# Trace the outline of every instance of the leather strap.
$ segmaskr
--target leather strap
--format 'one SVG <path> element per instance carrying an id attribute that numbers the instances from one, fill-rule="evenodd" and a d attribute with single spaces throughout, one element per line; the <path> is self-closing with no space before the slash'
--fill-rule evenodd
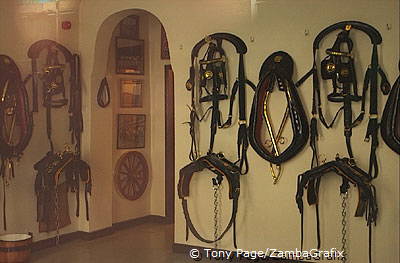
<path id="1" fill-rule="evenodd" d="M 104 77 L 101 82 L 97 95 L 97 102 L 99 106 L 103 108 L 107 107 L 110 103 L 110 90 L 107 79 L 108 78 Z"/>
<path id="2" fill-rule="evenodd" d="M 233 240 L 235 248 L 237 247 L 236 242 L 236 216 L 238 208 L 238 201 L 240 193 L 240 184 L 239 179 L 240 173 L 240 169 L 233 163 L 224 158 L 222 154 L 211 153 L 192 162 L 181 169 L 179 174 L 178 193 L 179 198 L 182 199 L 182 206 L 186 222 L 186 240 L 188 240 L 188 235 L 189 229 L 193 234 L 193 235 L 201 241 L 207 243 L 213 243 L 222 239 L 232 226 L 233 228 Z M 193 174 L 204 169 L 208 169 L 217 175 L 217 178 L 214 183 L 219 184 L 221 183 L 223 177 L 225 177 L 229 184 L 229 197 L 232 201 L 232 212 L 230 220 L 226 227 L 220 235 L 219 237 L 213 240 L 207 239 L 201 236 L 193 224 L 188 211 L 188 206 L 186 198 L 189 196 L 189 192 L 190 184 Z"/>
<path id="3" fill-rule="evenodd" d="M 182 205 L 183 211 L 185 218 L 187 227 L 192 233 L 196 238 L 203 242 L 208 243 L 214 243 L 222 239 L 227 232 L 228 232 L 231 227 L 235 225 L 237 211 L 238 209 L 238 199 L 236 198 L 235 197 L 232 201 L 232 212 L 231 217 L 228 224 L 218 238 L 211 240 L 205 238 L 200 235 L 197 230 L 194 226 L 191 220 L 188 210 L 187 200 L 183 198 L 182 201 Z M 236 240 L 235 229 L 233 231 L 233 237 L 234 247 L 237 248 L 237 244 Z M 188 236 L 186 236 L 186 241 L 188 240 Z"/>

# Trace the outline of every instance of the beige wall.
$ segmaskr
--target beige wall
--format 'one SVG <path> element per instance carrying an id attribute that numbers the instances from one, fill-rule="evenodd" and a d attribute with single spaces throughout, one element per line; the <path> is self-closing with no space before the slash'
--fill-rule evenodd
<path id="1" fill-rule="evenodd" d="M 130 201 L 126 199 L 113 186 L 113 201 L 112 205 L 113 223 L 124 221 L 134 218 L 145 216 L 150 214 L 150 187 L 152 179 L 151 152 L 151 120 L 150 111 L 151 107 L 150 100 L 150 92 L 148 83 L 151 75 L 149 64 L 149 58 L 148 17 L 145 13 L 131 12 L 139 16 L 140 26 L 139 30 L 140 34 L 139 38 L 144 40 L 145 46 L 144 54 L 145 60 L 144 69 L 145 75 L 119 75 L 115 74 L 115 36 L 119 36 L 119 27 L 116 27 L 113 36 L 110 40 L 108 71 L 112 85 L 113 124 L 112 127 L 112 142 L 113 164 L 114 170 L 118 160 L 122 154 L 133 150 L 121 149 L 117 149 L 117 136 L 118 114 L 142 114 L 146 115 L 145 138 L 145 148 L 137 149 L 133 151 L 138 151 L 144 155 L 148 164 L 149 172 L 149 184 L 144 194 L 138 200 Z M 143 95 L 143 107 L 139 108 L 120 108 L 120 81 L 123 79 L 138 79 L 143 80 L 144 84 Z M 110 176 L 115 176 L 114 171 Z"/>
<path id="2" fill-rule="evenodd" d="M 255 80 L 260 65 L 266 56 L 278 49 L 286 50 L 294 57 L 296 64 L 296 79 L 312 67 L 311 46 L 314 36 L 326 26 L 341 20 L 361 20 L 376 26 L 383 36 L 384 42 L 380 51 L 381 59 L 390 80 L 394 82 L 397 72 L 396 67 L 399 50 L 398 5 L 397 1 L 351 1 L 340 1 L 334 3 L 309 1 L 257 1 L 257 6 L 250 6 L 256 1 L 211 1 L 169 1 L 167 6 L 163 1 L 149 1 L 121 1 L 115 2 L 101 1 L 103 9 L 94 11 L 91 7 L 92 1 L 83 1 L 81 7 L 81 17 L 85 17 L 85 22 L 80 24 L 80 49 L 85 57 L 86 83 L 89 87 L 96 76 L 96 71 L 92 72 L 94 64 L 103 57 L 96 51 L 102 41 L 98 38 L 95 42 L 96 31 L 103 32 L 104 26 L 123 10 L 133 8 L 144 9 L 156 15 L 164 25 L 168 34 L 171 52 L 171 61 L 175 71 L 176 147 L 176 172 L 188 162 L 187 155 L 190 143 L 187 127 L 181 124 L 189 119 L 185 104 L 189 103 L 190 95 L 183 87 L 186 80 L 192 46 L 206 34 L 216 32 L 231 32 L 241 37 L 248 44 L 249 52 L 245 59 L 247 75 L 251 80 Z M 250 149 L 249 154 L 251 170 L 248 176 L 243 177 L 238 222 L 238 246 L 245 249 L 264 249 L 269 246 L 281 249 L 292 249 L 299 246 L 299 217 L 294 198 L 296 187 L 296 174 L 309 168 L 311 151 L 306 147 L 301 154 L 284 166 L 285 172 L 279 185 L 273 186 L 268 171 L 268 165 Z M 380 218 L 374 232 L 374 256 L 394 263 L 398 257 L 396 250 L 399 243 L 398 232 L 398 176 L 398 157 L 382 143 L 378 151 L 380 164 L 382 168 L 381 176 L 374 182 L 377 186 L 380 209 Z M 340 183 L 337 177 L 333 176 L 324 180 L 321 190 L 321 229 L 323 233 L 323 248 L 340 247 L 339 232 L 340 228 L 338 187 Z M 212 218 L 210 177 L 202 176 L 193 180 L 190 208 L 194 222 L 200 231 L 211 238 L 212 235 Z M 356 262 L 363 262 L 367 260 L 368 232 L 363 218 L 349 218 L 349 232 L 350 258 Z M 342 126 L 340 122 L 334 131 L 321 131 L 321 151 L 328 159 L 332 159 L 336 153 L 346 154 L 342 133 Z M 364 153 L 369 151 L 369 144 L 363 143 L 366 121 L 359 128 L 355 129 L 353 139 L 356 154 L 359 165 L 366 168 L 368 156 Z M 234 137 L 237 129 L 233 128 L 228 131 L 218 133 L 215 149 L 224 150 L 229 158 L 233 159 L 235 155 Z M 305 218 L 306 243 L 305 248 L 314 247 L 315 222 L 313 209 L 307 207 Z M 185 228 L 179 200 L 176 200 L 176 216 L 175 239 L 176 243 L 185 243 Z M 361 34 L 356 35 L 361 54 L 366 54 L 359 58 L 362 65 L 366 67 L 370 58 L 369 45 Z M 311 88 L 309 81 L 301 87 L 301 94 L 309 113 Z M 206 152 L 208 124 L 204 124 L 201 151 Z M 356 192 L 352 189 L 349 213 L 353 214 L 357 199 Z M 229 234 L 220 244 L 221 248 L 233 249 Z M 227 199 L 223 200 L 225 217 L 229 214 L 230 206 Z M 195 245 L 205 245 L 191 236 L 188 244 Z M 236 66 L 232 66 L 232 79 L 236 73 Z M 185 10 L 176 17 L 176 9 Z M 93 209 L 98 209 L 94 197 Z M 88 115 L 95 116 L 95 112 L 88 111 Z M 386 29 L 386 23 L 392 26 L 390 30 Z M 233 56 L 231 65 L 238 59 Z M 250 103 L 251 91 L 247 94 Z M 254 37 L 255 41 L 251 42 L 249 37 Z M 380 98 L 382 108 L 384 98 Z M 94 229 L 101 225 L 98 221 Z M 304 34 L 306 29 L 310 35 Z"/>
<path id="3" fill-rule="evenodd" d="M 170 45 L 171 61 L 175 74 L 175 86 L 176 174 L 188 161 L 187 155 L 190 145 L 188 127 L 182 124 L 189 119 L 186 106 L 190 101 L 190 95 L 184 87 L 187 76 L 192 46 L 205 35 L 216 32 L 231 32 L 242 38 L 247 44 L 249 51 L 245 58 L 246 70 L 249 79 L 255 81 L 261 64 L 265 57 L 277 50 L 285 50 L 291 54 L 296 64 L 294 79 L 299 79 L 312 65 L 311 45 L 315 35 L 328 25 L 343 20 L 360 20 L 375 26 L 383 35 L 383 45 L 379 50 L 381 62 L 392 84 L 398 74 L 397 65 L 399 55 L 399 2 L 395 0 L 375 1 L 371 0 L 339 1 L 333 2 L 305 0 L 297 1 L 200 0 L 196 1 L 178 0 L 163 1 L 159 0 L 82 0 L 79 12 L 79 28 L 75 27 L 65 39 L 60 32 L 63 43 L 73 50 L 78 50 L 82 56 L 82 79 L 84 91 L 84 116 L 86 123 L 83 150 L 84 156 L 91 164 L 94 177 L 93 195 L 90 201 L 92 219 L 89 224 L 82 218 L 63 231 L 93 231 L 111 226 L 113 222 L 113 162 L 113 152 L 112 129 L 104 129 L 104 123 L 115 124 L 113 108 L 102 109 L 96 105 L 96 93 L 101 80 L 107 72 L 109 45 L 113 30 L 121 19 L 131 13 L 130 9 L 143 9 L 155 15 L 165 27 Z M 256 250 L 268 248 L 293 249 L 299 246 L 300 219 L 294 199 L 296 188 L 296 175 L 309 167 L 311 152 L 307 146 L 301 153 L 284 166 L 284 174 L 278 185 L 273 186 L 266 162 L 249 149 L 250 171 L 248 176 L 243 177 L 237 224 L 238 246 L 243 249 Z M 377 188 L 380 215 L 374 233 L 374 258 L 386 262 L 399 262 L 399 230 L 399 158 L 380 140 L 378 155 L 381 173 L 375 184 Z M 35 131 L 33 139 L 18 167 L 17 176 L 10 187 L 8 200 L 10 232 L 24 232 L 36 230 L 32 164 L 47 150 L 42 111 L 35 118 Z M 0 53 L 7 54 L 15 58 L 25 74 L 29 72 L 29 62 L 26 57 L 26 50 L 33 41 L 43 38 L 54 38 L 55 28 L 51 17 L 42 15 L 34 19 L 23 19 L 15 12 L 9 12 L 12 1 L 0 1 L 0 31 L 10 37 L 0 44 Z M 338 192 L 340 181 L 337 177 L 332 176 L 323 180 L 321 188 L 321 225 L 323 248 L 340 247 L 340 206 Z M 210 176 L 196 176 L 191 187 L 190 210 L 195 224 L 202 233 L 212 238 L 212 217 Z M 159 139 L 162 146 L 162 132 L 151 125 L 152 178 L 148 200 L 150 214 L 163 215 L 163 159 L 155 141 Z M 349 233 L 350 259 L 355 262 L 367 262 L 368 231 L 364 219 L 350 217 L 349 222 Z M 346 154 L 341 120 L 335 129 L 321 131 L 320 150 L 329 160 L 337 153 Z M 367 168 L 369 144 L 363 142 L 367 121 L 354 130 L 353 142 L 358 164 L 363 168 Z M 230 130 L 218 132 L 215 150 L 222 149 L 231 160 L 235 158 L 236 126 Z M 315 217 L 313 208 L 305 207 L 305 248 L 312 248 L 315 244 Z M 176 196 L 175 229 L 175 242 L 185 244 L 185 225 L 179 201 Z M 362 68 L 368 65 L 370 57 L 370 46 L 367 39 L 360 34 L 355 34 Z M 311 82 L 307 81 L 301 88 L 301 96 L 309 114 L 311 103 Z M 155 104 L 151 95 L 150 100 L 152 117 L 160 116 L 159 122 L 164 123 L 161 104 Z M 232 81 L 235 77 L 237 59 L 232 48 L 227 47 L 227 52 L 232 55 L 230 60 Z M 202 126 L 202 153 L 206 152 L 208 141 L 208 123 Z M 356 189 L 351 189 L 349 214 L 353 215 L 357 200 Z M 231 235 L 227 234 L 220 244 L 221 248 L 232 249 Z M 162 76 L 163 68 L 155 62 L 148 65 L 156 72 L 154 76 Z M 153 93 L 163 86 L 154 79 L 148 82 Z M 223 204 L 224 219 L 230 214 L 230 204 L 225 197 Z M 205 246 L 191 235 L 188 244 Z M 149 22 L 149 28 L 158 27 L 152 18 Z M 248 106 L 250 110 L 252 92 L 248 91 Z M 382 110 L 385 99 L 380 94 L 379 102 Z M 17 209 L 12 205 L 21 203 L 25 206 Z M 120 220 L 135 215 L 121 215 Z M 149 40 L 159 37 L 150 33 Z M 336 104 L 328 110 L 333 114 Z M 45 233 L 37 239 L 49 237 Z M 156 45 L 149 50 L 158 51 Z M 360 80 L 364 73 L 358 71 Z M 104 138 L 100 144 L 98 138 Z"/>
<path id="4" fill-rule="evenodd" d="M 31 8 L 27 8 L 16 4 L 17 1 L 0 1 L 0 31 L 3 36 L 0 46 L 0 54 L 4 54 L 13 58 L 19 67 L 24 78 L 31 73 L 31 62 L 27 55 L 27 51 L 30 45 L 41 39 L 50 39 L 58 41 L 67 47 L 73 52 L 78 52 L 78 25 L 79 21 L 77 12 L 78 6 L 76 1 L 70 1 L 66 6 L 62 0 L 58 17 L 47 12 L 37 13 Z M 39 112 L 34 114 L 34 129 L 32 139 L 20 161 L 16 163 L 15 169 L 16 175 L 7 189 L 7 233 L 14 233 L 33 232 L 35 240 L 46 239 L 54 236 L 55 232 L 38 234 L 38 225 L 36 221 L 36 198 L 34 190 L 35 173 L 32 166 L 43 157 L 49 149 L 46 131 L 46 122 L 45 109 L 42 105 L 41 92 L 39 92 Z M 70 143 L 70 135 L 68 131 L 68 106 L 61 109 L 52 109 L 53 139 L 56 151 L 62 151 L 65 143 Z M 72 193 L 69 197 L 71 225 L 61 230 L 60 234 L 76 231 L 81 223 L 85 221 L 84 198 L 81 198 L 80 212 L 83 216 L 75 218 L 75 210 L 76 204 L 75 197 Z M 61 21 L 68 20 L 72 22 L 72 29 L 68 31 L 57 29 L 57 19 Z M 31 93 L 31 84 L 29 83 L 27 88 L 29 96 Z M 1 229 L 1 233 L 6 232 Z"/>
<path id="5" fill-rule="evenodd" d="M 113 223 L 124 221 L 131 219 L 145 216 L 150 214 L 164 216 L 164 149 L 165 145 L 164 134 L 164 65 L 169 64 L 169 60 L 161 60 L 160 48 L 161 38 L 161 25 L 158 19 L 150 13 L 138 10 L 133 10 L 128 13 L 134 15 L 139 15 L 140 33 L 139 38 L 145 40 L 145 64 L 144 75 L 119 75 L 115 74 L 115 36 L 119 35 L 119 30 L 116 26 L 110 44 L 107 77 L 112 86 L 113 117 L 112 138 L 113 165 L 114 169 L 116 164 L 122 154 L 130 150 L 121 150 L 116 149 L 117 141 L 117 123 L 118 113 L 123 114 L 146 114 L 146 135 L 145 148 L 134 150 L 143 153 L 149 165 L 149 182 L 145 192 L 138 200 L 132 201 L 127 200 L 120 195 L 114 186 L 113 191 L 113 201 L 112 205 Z M 143 100 L 143 107 L 139 108 L 120 108 L 119 84 L 121 79 L 141 79 L 144 81 Z"/>

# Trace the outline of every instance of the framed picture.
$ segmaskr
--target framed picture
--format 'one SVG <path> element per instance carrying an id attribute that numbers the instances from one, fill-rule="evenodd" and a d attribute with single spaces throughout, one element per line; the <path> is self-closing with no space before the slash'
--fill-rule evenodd
<path id="1" fill-rule="evenodd" d="M 143 114 L 118 114 L 118 130 L 117 145 L 117 149 L 126 149 L 145 148 L 145 132 L 146 116 Z"/>
<path id="2" fill-rule="evenodd" d="M 144 40 L 129 39 L 117 37 L 116 40 L 116 73 L 119 74 L 144 75 Z"/>
<path id="3" fill-rule="evenodd" d="M 123 108 L 132 108 L 143 107 L 143 99 L 142 92 L 143 84 L 144 86 L 143 80 L 132 80 L 122 79 L 120 82 L 120 107 Z"/>
<path id="4" fill-rule="evenodd" d="M 165 30 L 163 26 L 161 26 L 161 59 L 170 59 L 170 56 L 168 44 L 168 40 L 167 39 Z"/>
<path id="5" fill-rule="evenodd" d="M 120 37 L 131 39 L 138 39 L 139 37 L 139 17 L 135 15 L 131 15 L 121 20 L 120 25 Z"/>

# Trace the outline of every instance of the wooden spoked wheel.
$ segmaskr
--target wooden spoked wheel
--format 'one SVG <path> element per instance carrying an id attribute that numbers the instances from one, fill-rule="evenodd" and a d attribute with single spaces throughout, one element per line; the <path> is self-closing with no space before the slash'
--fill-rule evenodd
<path id="1" fill-rule="evenodd" d="M 139 152 L 134 151 L 130 151 L 122 155 L 118 161 L 115 170 L 115 177 L 114 179 L 116 187 L 119 193 L 127 199 L 132 201 L 136 200 L 142 196 L 147 186 L 149 178 L 148 172 L 148 168 L 146 160 L 143 155 Z"/>

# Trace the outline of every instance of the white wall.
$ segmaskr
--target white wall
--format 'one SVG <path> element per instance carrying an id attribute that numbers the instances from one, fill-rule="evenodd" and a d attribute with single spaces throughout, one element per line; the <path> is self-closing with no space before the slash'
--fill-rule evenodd
<path id="1" fill-rule="evenodd" d="M 4 54 L 13 58 L 19 67 L 24 78 L 31 73 L 31 61 L 27 56 L 28 48 L 36 41 L 42 39 L 50 39 L 58 41 L 67 47 L 73 52 L 77 52 L 78 46 L 78 18 L 76 1 L 71 1 L 66 5 L 60 7 L 61 12 L 59 16 L 60 21 L 67 20 L 72 21 L 72 28 L 68 31 L 60 29 L 57 34 L 56 15 L 50 15 L 46 12 L 38 13 L 31 13 L 32 9 L 27 9 L 20 5 L 17 5 L 17 1 L 0 1 L 0 31 L 3 36 L 0 45 L 0 54 Z M 36 220 L 36 197 L 34 191 L 35 172 L 32 166 L 43 157 L 49 149 L 46 131 L 46 118 L 45 109 L 42 105 L 41 91 L 39 87 L 39 112 L 34 114 L 34 127 L 32 139 L 20 161 L 16 163 L 15 170 L 16 176 L 6 190 L 7 210 L 7 233 L 23 233 L 32 232 L 35 240 L 46 239 L 54 236 L 55 232 L 38 234 L 38 224 Z M 52 109 L 52 119 L 53 129 L 52 133 L 56 151 L 62 151 L 65 143 L 70 143 L 71 136 L 68 131 L 68 106 L 61 109 Z M 76 231 L 81 223 L 85 225 L 84 198 L 81 198 L 80 211 L 82 217 L 75 218 L 75 211 L 76 203 L 74 194 L 69 194 L 71 225 L 61 230 L 60 234 Z M 32 94 L 30 81 L 27 87 L 28 95 Z M 6 232 L 1 229 L 1 233 Z"/>
<path id="2" fill-rule="evenodd" d="M 150 75 L 151 75 L 149 63 L 150 59 L 148 44 L 149 43 L 148 30 L 148 15 L 142 12 L 131 12 L 131 15 L 139 15 L 139 38 L 144 40 L 145 45 L 144 54 L 145 62 L 144 75 L 123 75 L 115 73 L 116 66 L 115 61 L 115 36 L 119 36 L 119 26 L 115 28 L 112 38 L 109 41 L 110 45 L 109 54 L 108 72 L 109 80 L 112 84 L 112 89 L 113 124 L 111 128 L 112 130 L 112 144 L 110 149 L 113 153 L 113 158 L 112 162 L 114 171 L 119 158 L 125 153 L 131 151 L 137 151 L 144 155 L 148 165 L 149 171 L 149 183 L 143 195 L 138 200 L 132 201 L 126 199 L 118 192 L 113 181 L 113 202 L 112 207 L 113 219 L 113 223 L 119 222 L 148 215 L 150 214 L 150 202 L 151 198 L 150 193 L 152 178 L 151 153 L 151 119 L 150 112 L 151 106 L 149 84 Z M 138 149 L 117 149 L 117 140 L 118 114 L 142 114 L 146 115 L 145 134 L 145 147 Z M 144 87 L 142 91 L 143 99 L 143 107 L 137 108 L 120 108 L 120 81 L 123 79 L 143 79 Z M 114 177 L 116 172 L 113 172 L 110 176 Z"/>
<path id="3" fill-rule="evenodd" d="M 165 87 L 164 66 L 170 64 L 170 59 L 161 59 L 161 22 L 153 15 L 148 15 L 149 29 L 149 40 L 150 68 L 150 80 L 149 85 L 151 104 L 151 138 L 152 142 L 151 147 L 151 154 L 152 172 L 153 176 L 151 184 L 151 214 L 154 215 L 165 216 L 165 111 Z"/>
<path id="4" fill-rule="evenodd" d="M 121 196 L 116 189 L 113 180 L 112 197 L 112 222 L 115 223 L 145 216 L 150 214 L 164 216 L 165 213 L 164 208 L 164 158 L 165 136 L 164 121 L 164 65 L 169 64 L 169 60 L 161 60 L 160 55 L 160 40 L 161 24 L 152 14 L 144 12 L 140 10 L 130 10 L 125 12 L 119 18 L 121 19 L 126 16 L 131 15 L 139 15 L 140 34 L 139 38 L 144 40 L 145 44 L 145 64 L 144 75 L 121 75 L 115 74 L 115 38 L 119 33 L 119 29 L 118 25 L 114 27 L 112 36 L 103 46 L 108 48 L 108 58 L 107 75 L 111 90 L 113 116 L 112 125 L 105 119 L 98 119 L 103 122 L 103 129 L 112 129 L 111 133 L 104 134 L 101 136 L 93 136 L 95 146 L 101 141 L 105 152 L 112 152 L 112 171 L 103 172 L 103 174 L 108 174 L 107 179 L 109 181 L 115 176 L 114 171 L 117 162 L 123 153 L 130 151 L 125 149 L 116 149 L 117 141 L 117 120 L 118 114 L 146 114 L 146 129 L 145 148 L 134 150 L 141 152 L 145 157 L 147 161 L 149 169 L 149 181 L 145 192 L 138 200 L 130 201 Z M 144 81 L 143 96 L 143 107 L 139 108 L 120 108 L 120 79 L 141 79 Z M 99 114 L 107 113 L 108 109 L 100 109 Z M 108 158 L 103 153 L 100 158 Z M 97 160 L 91 162 L 101 162 Z"/>
<path id="5" fill-rule="evenodd" d="M 131 12 L 123 10 L 140 9 L 148 11 L 160 19 L 167 32 L 175 78 L 176 176 L 181 167 L 189 162 L 187 156 L 190 145 L 188 127 L 182 124 L 189 119 L 186 104 L 190 103 L 190 94 L 184 87 L 188 75 L 191 47 L 205 35 L 216 32 L 230 32 L 242 38 L 247 44 L 249 51 L 245 58 L 247 76 L 251 80 L 256 81 L 260 65 L 266 56 L 277 50 L 284 50 L 291 54 L 295 61 L 295 80 L 311 68 L 312 60 L 311 47 L 314 36 L 329 24 L 344 20 L 360 20 L 375 26 L 383 35 L 383 44 L 379 50 L 381 62 L 392 84 L 398 74 L 397 65 L 399 55 L 399 2 L 395 0 L 385 0 L 381 1 L 365 0 L 327 2 L 307 0 L 293 1 L 200 0 L 196 1 L 178 0 L 163 1 L 159 0 L 81 0 L 78 29 L 78 16 L 73 16 L 73 31 L 61 33 L 60 38 L 66 46 L 82 55 L 82 81 L 83 85 L 85 129 L 83 137 L 83 156 L 91 163 L 94 179 L 93 194 L 90 201 L 91 220 L 89 225 L 83 218 L 74 221 L 71 227 L 63 230 L 69 232 L 78 230 L 95 231 L 112 225 L 113 170 L 112 129 L 104 129 L 104 123 L 113 123 L 113 108 L 102 109 L 96 105 L 96 95 L 99 83 L 106 73 L 110 41 L 113 30 L 120 20 Z M 306 147 L 301 153 L 284 166 L 284 174 L 278 185 L 273 186 L 266 162 L 249 149 L 250 171 L 248 176 L 243 177 L 237 224 L 238 244 L 240 248 L 256 250 L 268 248 L 293 249 L 299 246 L 300 219 L 294 199 L 296 188 L 296 175 L 309 168 L 311 151 Z M 386 262 L 399 262 L 399 230 L 399 158 L 381 141 L 377 152 L 382 175 L 373 183 L 377 186 L 380 214 L 374 233 L 374 258 Z M 24 232 L 37 230 L 32 165 L 47 149 L 44 127 L 44 116 L 39 113 L 35 118 L 35 129 L 32 141 L 17 168 L 17 176 L 9 188 L 9 232 Z M 53 18 L 41 15 L 23 20 L 11 1 L 0 1 L 0 32 L 9 37 L 0 43 L 0 53 L 9 55 L 15 59 L 25 75 L 29 72 L 29 62 L 26 56 L 26 50 L 35 40 L 54 37 L 56 33 Z M 324 178 L 321 188 L 321 225 L 323 248 L 340 247 L 340 228 L 338 187 L 341 181 L 336 177 Z M 190 210 L 195 224 L 204 235 L 212 238 L 212 207 L 210 178 L 205 171 L 204 176 L 195 176 L 191 186 Z M 367 262 L 368 234 L 364 219 L 350 217 L 349 222 L 349 233 L 350 259 L 355 262 Z M 341 120 L 333 131 L 322 130 L 319 144 L 321 153 L 331 160 L 337 152 L 346 155 Z M 370 145 L 363 142 L 367 121 L 354 130 L 353 145 L 358 164 L 366 170 Z M 236 126 L 229 130 L 218 132 L 215 151 L 222 149 L 230 160 L 235 158 Z M 152 179 L 150 213 L 163 215 L 163 205 L 161 199 L 164 187 L 162 176 Z M 313 208 L 305 207 L 305 249 L 315 246 L 315 218 Z M 185 224 L 179 200 L 176 196 L 175 242 L 185 244 Z M 367 39 L 360 34 L 354 34 L 359 48 L 359 59 L 364 71 L 370 60 L 370 46 Z M 307 81 L 299 90 L 308 114 L 311 104 L 311 82 Z M 237 58 L 232 48 L 226 47 L 230 60 L 231 79 L 235 78 Z M 202 126 L 202 153 L 207 152 L 209 123 Z M 158 155 L 152 163 L 153 174 L 162 174 L 162 158 Z M 350 198 L 349 215 L 354 213 L 358 195 L 353 188 Z M 221 248 L 232 249 L 231 234 L 227 235 L 220 244 Z M 230 204 L 225 197 L 223 203 L 224 219 L 230 212 Z M 191 235 L 188 244 L 205 246 Z M 152 114 L 162 109 L 161 105 L 151 108 Z M 248 91 L 247 100 L 250 109 L 252 92 Z M 381 110 L 386 99 L 380 95 L 379 100 Z M 159 151 L 152 143 L 152 154 Z M 44 234 L 36 237 L 42 239 L 51 236 Z M 154 80 L 150 80 L 150 85 L 158 86 Z M 155 27 L 154 22 L 150 21 L 150 27 Z M 309 35 L 303 34 L 307 28 Z M 363 74 L 358 71 L 360 80 Z M 104 138 L 100 144 L 98 138 Z"/>
<path id="6" fill-rule="evenodd" d="M 341 20 L 360 20 L 373 25 L 383 34 L 384 43 L 380 50 L 380 61 L 388 74 L 389 79 L 393 82 L 397 74 L 396 69 L 399 43 L 398 2 L 393 0 L 381 1 L 355 1 L 319 2 L 307 0 L 299 1 L 259 1 L 257 6 L 250 6 L 255 1 L 187 1 L 177 0 L 166 3 L 162 1 L 120 1 L 116 2 L 102 1 L 94 1 L 103 7 L 100 11 L 92 8 L 93 1 L 83 1 L 81 7 L 81 17 L 84 21 L 80 29 L 80 49 L 85 58 L 85 81 L 89 87 L 95 75 L 91 75 L 94 64 L 101 55 L 93 50 L 102 42 L 95 41 L 98 30 L 103 31 L 102 24 L 105 20 L 113 20 L 111 15 L 123 10 L 133 8 L 144 9 L 156 15 L 164 25 L 168 34 L 171 52 L 171 61 L 175 71 L 176 147 L 176 175 L 181 167 L 188 163 L 187 154 L 190 144 L 188 129 L 182 123 L 188 120 L 188 113 L 185 105 L 190 102 L 190 95 L 184 88 L 190 61 L 190 53 L 192 46 L 206 34 L 217 32 L 230 32 L 239 36 L 247 43 L 249 51 L 245 58 L 247 75 L 252 81 L 256 80 L 260 65 L 266 56 L 277 50 L 285 50 L 293 56 L 296 64 L 295 80 L 311 67 L 312 60 L 311 47 L 314 36 L 326 26 Z M 294 198 L 296 187 L 296 175 L 308 168 L 311 155 L 310 149 L 305 148 L 302 153 L 284 166 L 285 172 L 278 185 L 273 186 L 268 171 L 268 165 L 250 149 L 249 156 L 251 172 L 243 178 L 237 225 L 238 242 L 240 249 L 264 249 L 269 246 L 281 249 L 292 249 L 299 246 L 299 235 L 300 221 Z M 395 249 L 399 246 L 398 211 L 399 192 L 398 167 L 398 157 L 381 142 L 378 152 L 382 175 L 375 181 L 378 191 L 380 214 L 377 226 L 374 230 L 374 258 L 394 263 L 399 257 Z M 323 248 L 338 247 L 340 243 L 339 229 L 340 225 L 338 187 L 340 183 L 337 177 L 333 176 L 324 180 L 321 187 L 321 224 Z M 210 177 L 198 176 L 192 181 L 190 207 L 194 222 L 200 231 L 207 236 L 212 237 L 212 218 Z M 363 218 L 349 218 L 349 235 L 350 257 L 353 262 L 365 262 L 367 258 L 368 231 Z M 321 131 L 320 150 L 331 160 L 337 152 L 345 156 L 341 122 L 333 131 Z M 363 125 L 354 130 L 353 142 L 358 163 L 362 167 L 366 167 L 370 145 L 363 143 L 366 121 Z M 235 140 L 236 128 L 224 133 L 218 132 L 215 148 L 225 150 L 227 156 L 233 159 L 235 155 Z M 307 207 L 305 214 L 306 249 L 315 246 L 315 222 L 313 209 Z M 176 199 L 176 214 L 175 243 L 185 243 L 185 233 L 184 220 L 178 199 Z M 360 63 L 365 68 L 370 58 L 369 45 L 361 34 L 356 34 L 357 42 L 360 47 Z M 310 112 L 311 86 L 309 81 L 301 87 L 301 95 L 306 105 L 306 111 Z M 353 213 L 357 200 L 356 192 L 352 190 L 349 214 Z M 203 127 L 202 152 L 206 152 L 208 127 Z M 229 234 L 221 243 L 219 247 L 232 249 L 231 238 Z M 191 235 L 188 244 L 205 246 Z M 230 212 L 228 201 L 223 199 L 225 218 Z M 231 69 L 233 79 L 236 72 L 236 66 Z M 380 98 L 380 107 L 383 107 L 384 98 Z M 251 92 L 248 92 L 248 101 L 250 106 Z M 390 30 L 386 30 L 386 23 L 392 26 Z M 309 35 L 305 37 L 304 30 L 309 30 Z M 254 43 L 249 41 L 251 36 L 255 39 Z M 90 116 L 95 116 L 95 112 L 88 112 Z M 229 62 L 234 65 L 236 57 Z"/>

